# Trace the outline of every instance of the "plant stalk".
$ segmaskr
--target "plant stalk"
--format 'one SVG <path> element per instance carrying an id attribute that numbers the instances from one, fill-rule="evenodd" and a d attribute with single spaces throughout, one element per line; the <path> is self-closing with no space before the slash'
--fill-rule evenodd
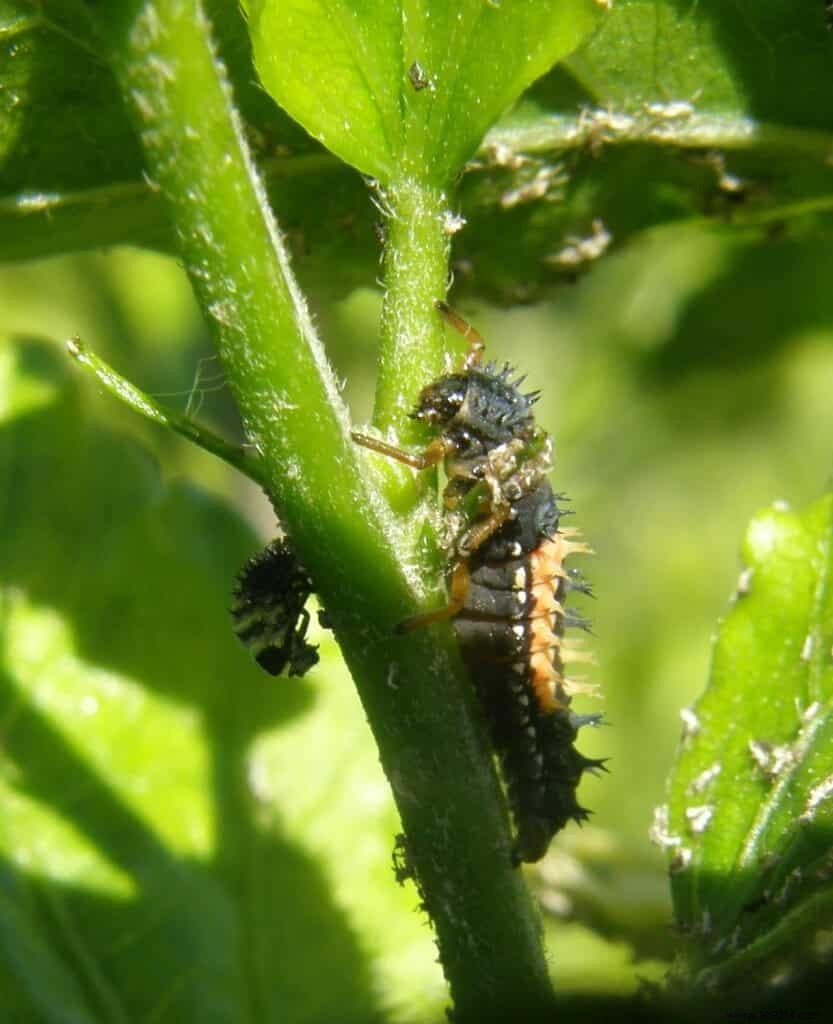
<path id="1" fill-rule="evenodd" d="M 444 229 L 448 201 L 444 191 L 410 177 L 382 191 L 379 205 L 385 214 L 385 291 L 382 314 L 381 344 L 373 423 L 382 431 L 394 427 L 404 443 L 417 443 L 422 436 L 420 428 L 412 425 L 408 418 L 417 396 L 402 388 L 405 382 L 422 386 L 437 377 L 443 368 L 444 332 L 434 303 L 445 299 L 448 283 L 449 235 Z"/>

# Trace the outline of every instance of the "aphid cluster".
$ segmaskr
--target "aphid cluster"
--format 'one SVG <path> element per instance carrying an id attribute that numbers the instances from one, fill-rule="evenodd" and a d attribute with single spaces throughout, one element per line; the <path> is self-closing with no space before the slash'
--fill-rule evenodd
<path id="1" fill-rule="evenodd" d="M 453 617 L 457 637 L 486 717 L 501 765 L 515 826 L 514 862 L 534 862 L 545 854 L 552 838 L 570 819 L 582 821 L 589 813 L 577 803 L 576 788 L 584 771 L 601 768 L 601 762 L 583 757 L 573 746 L 580 726 L 597 723 L 600 716 L 577 716 L 568 709 L 573 695 L 588 688 L 564 675 L 565 662 L 591 660 L 587 653 L 565 643 L 564 630 L 572 626 L 588 629 L 588 623 L 564 607 L 569 592 L 590 593 L 580 574 L 564 566 L 568 556 L 590 551 L 572 531 L 559 528 L 562 512 L 547 480 L 551 464 L 551 439 L 535 422 L 531 411 L 538 394 L 523 394 L 510 369 L 482 363 L 483 341 L 477 333 L 443 304 L 437 305 L 444 318 L 469 340 L 470 350 L 459 372 L 444 376 L 424 388 L 412 416 L 434 430 L 436 437 L 422 454 L 411 454 L 364 435 L 353 434 L 359 444 L 421 470 L 443 461 L 448 481 L 443 497 L 450 525 L 449 604 L 443 609 L 401 623 L 402 632 Z"/>

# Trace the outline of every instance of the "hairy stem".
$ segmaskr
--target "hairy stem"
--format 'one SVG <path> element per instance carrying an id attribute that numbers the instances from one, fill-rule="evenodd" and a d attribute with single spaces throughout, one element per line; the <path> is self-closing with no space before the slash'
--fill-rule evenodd
<path id="1" fill-rule="evenodd" d="M 437 376 L 442 367 L 443 331 L 434 304 L 446 297 L 449 249 L 448 235 L 443 227 L 448 202 L 444 192 L 409 178 L 385 190 L 380 205 L 385 214 L 385 292 L 382 316 L 382 339 L 373 423 L 383 431 L 393 426 L 407 443 L 420 436 L 410 425 L 406 415 L 412 410 L 417 395 L 408 386 L 425 383 Z"/>
<path id="2" fill-rule="evenodd" d="M 374 425 L 386 435 L 391 433 L 398 444 L 418 446 L 425 443 L 424 430 L 410 419 L 420 388 L 439 375 L 447 348 L 442 324 L 435 305 L 445 297 L 448 283 L 449 237 L 444 227 L 448 202 L 444 191 L 411 177 L 380 191 L 378 206 L 385 216 L 385 289 L 382 313 L 379 365 L 374 412 Z M 399 519 L 411 518 L 410 546 L 421 545 L 423 574 L 428 588 L 427 599 L 436 603 L 440 596 L 431 593 L 429 581 L 439 577 L 442 555 L 432 531 L 422 527 L 436 494 L 436 473 L 423 473 L 418 477 L 389 464 L 380 469 L 385 500 Z"/>

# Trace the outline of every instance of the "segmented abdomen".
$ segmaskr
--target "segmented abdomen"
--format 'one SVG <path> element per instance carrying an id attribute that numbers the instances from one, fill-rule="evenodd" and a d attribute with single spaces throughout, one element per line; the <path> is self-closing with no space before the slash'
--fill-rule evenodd
<path id="1" fill-rule="evenodd" d="M 570 819 L 582 821 L 589 813 L 577 803 L 576 788 L 583 772 L 601 764 L 581 756 L 573 745 L 581 725 L 598 720 L 598 716 L 575 716 L 569 709 L 571 698 L 579 687 L 564 677 L 564 629 L 572 625 L 586 627 L 587 623 L 566 610 L 563 603 L 570 589 L 587 590 L 577 574 L 570 574 L 563 564 L 570 554 L 588 549 L 557 528 L 560 513 L 550 486 L 545 484 L 516 503 L 514 518 L 501 527 L 469 560 L 470 584 L 464 607 L 454 621 L 457 637 L 491 729 L 494 745 L 500 758 L 516 832 L 514 855 L 516 862 L 538 860 L 545 854 L 551 839 Z"/>

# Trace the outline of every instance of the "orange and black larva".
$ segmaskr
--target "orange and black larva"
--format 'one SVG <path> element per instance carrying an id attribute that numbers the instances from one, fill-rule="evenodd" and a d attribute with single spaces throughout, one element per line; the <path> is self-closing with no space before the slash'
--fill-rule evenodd
<path id="1" fill-rule="evenodd" d="M 442 303 L 437 306 L 444 318 L 469 340 L 470 350 L 460 371 L 441 377 L 423 390 L 412 416 L 434 430 L 436 437 L 422 454 L 414 455 L 362 434 L 352 435 L 359 444 L 421 470 L 443 461 L 448 481 L 443 497 L 450 528 L 449 605 L 400 624 L 401 632 L 453 617 L 456 635 L 482 705 L 500 761 L 516 830 L 514 862 L 535 862 L 545 854 L 553 836 L 571 819 L 581 822 L 589 813 L 577 803 L 576 788 L 584 771 L 600 768 L 601 762 L 583 757 L 573 746 L 580 726 L 598 723 L 599 715 L 579 716 L 569 710 L 572 694 L 586 688 L 564 676 L 565 662 L 591 660 L 585 652 L 565 643 L 564 630 L 572 626 L 586 629 L 589 623 L 564 608 L 569 592 L 590 592 L 580 574 L 565 567 L 567 557 L 590 550 L 559 524 L 563 514 L 546 478 L 551 466 L 551 440 L 535 422 L 531 411 L 538 394 L 522 394 L 509 369 L 482 363 L 483 341 L 475 331 Z"/>

